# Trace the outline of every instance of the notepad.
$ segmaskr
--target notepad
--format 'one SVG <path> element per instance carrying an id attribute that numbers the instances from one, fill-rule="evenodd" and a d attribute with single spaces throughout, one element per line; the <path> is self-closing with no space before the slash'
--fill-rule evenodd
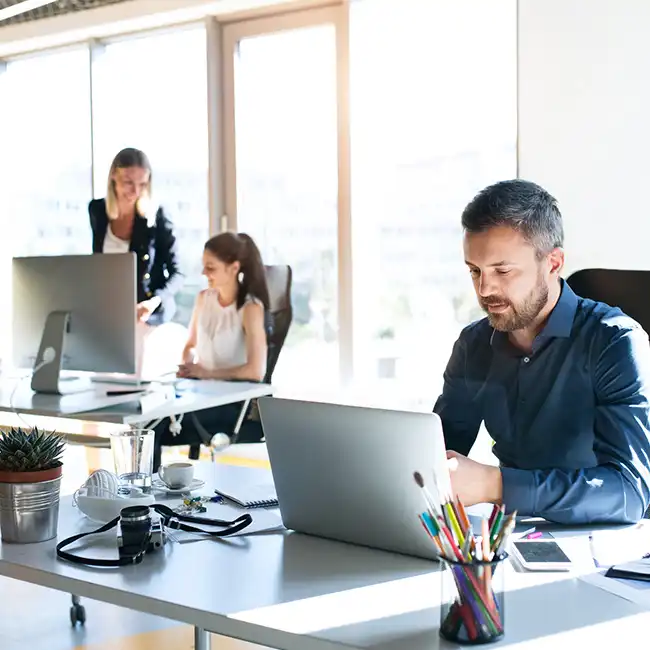
<path id="1" fill-rule="evenodd" d="M 613 566 L 605 573 L 605 577 L 634 580 L 650 581 L 650 559 L 646 557 L 640 560 Z"/>
<path id="2" fill-rule="evenodd" d="M 216 493 L 233 502 L 241 507 L 249 509 L 256 508 L 278 507 L 278 502 L 275 487 L 271 484 L 266 484 L 262 485 L 255 485 L 238 487 L 235 491 L 225 491 L 221 489 L 215 489 Z"/>

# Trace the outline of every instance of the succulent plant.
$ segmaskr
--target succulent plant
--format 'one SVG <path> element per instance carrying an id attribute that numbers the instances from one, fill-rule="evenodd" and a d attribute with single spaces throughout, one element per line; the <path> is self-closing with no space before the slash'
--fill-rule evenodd
<path id="1" fill-rule="evenodd" d="M 61 458 L 65 447 L 65 441 L 58 433 L 39 430 L 35 427 L 28 431 L 18 428 L 13 428 L 0 434 L 0 470 L 16 472 L 27 472 L 45 470 L 57 467 L 62 464 Z"/>

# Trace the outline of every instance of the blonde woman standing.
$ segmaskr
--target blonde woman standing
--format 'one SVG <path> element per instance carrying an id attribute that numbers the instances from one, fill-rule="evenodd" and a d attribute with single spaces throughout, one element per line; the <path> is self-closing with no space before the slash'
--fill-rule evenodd
<path id="1" fill-rule="evenodd" d="M 158 325 L 172 319 L 176 309 L 174 295 L 181 287 L 183 280 L 179 265 L 176 239 L 171 222 L 161 207 L 154 204 L 152 198 L 152 170 L 147 156 L 139 149 L 127 148 L 118 153 L 111 164 L 108 180 L 106 198 L 91 200 L 88 206 L 93 238 L 93 253 L 114 253 L 135 252 L 137 256 L 137 281 L 138 319 L 151 325 Z"/>

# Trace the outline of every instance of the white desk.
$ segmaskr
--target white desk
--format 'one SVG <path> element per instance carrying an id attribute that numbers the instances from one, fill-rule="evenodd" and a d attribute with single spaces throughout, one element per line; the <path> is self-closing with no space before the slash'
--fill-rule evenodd
<path id="1" fill-rule="evenodd" d="M 130 395 L 104 395 L 88 392 L 63 396 L 39 394 L 32 392 L 28 379 L 21 380 L 16 390 L 16 379 L 4 379 L 0 380 L 0 411 L 13 412 L 51 417 L 60 417 L 130 425 L 134 426 L 171 416 L 256 398 L 272 394 L 272 385 L 246 382 L 204 381 L 183 380 L 177 386 L 177 398 L 144 413 L 140 411 L 139 402 Z M 96 384 L 97 390 L 119 390 L 120 386 L 115 384 Z"/>
<path id="2" fill-rule="evenodd" d="M 273 394 L 273 387 L 269 384 L 246 382 L 233 382 L 209 380 L 198 381 L 186 380 L 177 385 L 177 396 L 175 400 L 166 402 L 159 406 L 144 413 L 140 412 L 138 401 L 123 401 L 114 405 L 98 409 L 90 409 L 76 413 L 76 419 L 92 421 L 110 422 L 136 426 L 144 422 L 157 420 L 174 415 L 178 415 L 253 399 Z"/>
<path id="3" fill-rule="evenodd" d="M 98 392 L 96 393 L 90 391 L 62 396 L 36 393 L 30 389 L 30 379 L 0 378 L 0 411 L 13 412 L 50 417 L 75 417 L 80 411 L 100 409 L 121 403 L 129 399 L 127 395 L 103 395 L 99 393 L 101 386 L 97 386 Z"/>
<path id="4" fill-rule="evenodd" d="M 35 545 L 0 545 L 0 574 L 16 579 L 184 622 L 196 627 L 197 650 L 209 647 L 205 630 L 284 650 L 340 650 L 344 647 L 378 650 L 426 650 L 454 647 L 438 638 L 440 587 L 436 563 L 291 533 L 280 533 L 167 546 L 163 552 L 147 556 L 141 565 L 110 570 L 90 569 L 57 561 L 53 541 Z M 650 621 L 650 612 L 570 576 L 508 573 L 505 607 L 506 635 L 498 647 L 545 650 L 551 641 L 557 647 L 612 647 L 629 638 L 645 638 Z M 263 470 L 201 464 L 201 474 L 212 481 L 255 480 L 267 476 Z M 68 506 L 61 509 L 59 539 L 79 531 L 80 514 Z M 94 549 L 86 545 L 85 552 L 90 554 Z"/>

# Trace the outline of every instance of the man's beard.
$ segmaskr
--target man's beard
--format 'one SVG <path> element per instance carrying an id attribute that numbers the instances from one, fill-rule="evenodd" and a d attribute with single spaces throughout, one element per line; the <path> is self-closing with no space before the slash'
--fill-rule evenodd
<path id="1" fill-rule="evenodd" d="M 487 314 L 490 325 L 496 330 L 504 332 L 511 332 L 529 327 L 539 315 L 547 303 L 549 291 L 548 287 L 540 276 L 537 284 L 526 298 L 520 303 L 516 305 L 505 299 L 492 296 L 486 299 L 480 299 L 480 305 Z M 492 313 L 487 310 L 490 305 L 503 305 L 507 304 L 509 308 L 505 311 L 500 313 Z"/>

